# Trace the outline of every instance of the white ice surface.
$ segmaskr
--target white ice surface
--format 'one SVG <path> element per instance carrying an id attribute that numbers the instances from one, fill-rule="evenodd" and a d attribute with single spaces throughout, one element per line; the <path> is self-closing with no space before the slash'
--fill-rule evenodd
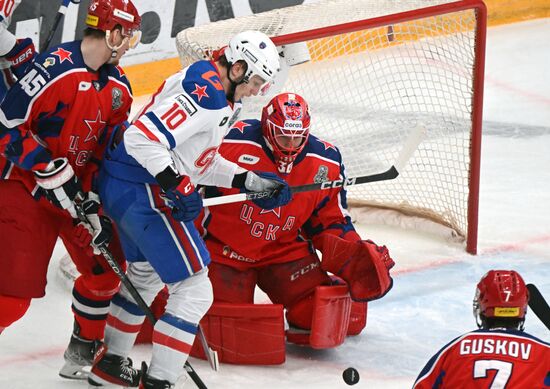
<path id="1" fill-rule="evenodd" d="M 345 388 L 341 373 L 348 365 L 357 368 L 362 378 L 355 388 L 409 388 L 428 358 L 449 340 L 475 327 L 470 307 L 475 285 L 483 273 L 492 268 L 517 269 L 528 282 L 536 283 L 545 295 L 550 297 L 550 75 L 550 18 L 533 21 L 492 28 L 488 32 L 485 106 L 485 131 L 483 135 L 479 235 L 479 256 L 468 256 L 461 245 L 429 233 L 418 233 L 376 224 L 359 227 L 363 235 L 388 246 L 397 263 L 394 288 L 384 299 L 370 304 L 367 329 L 359 336 L 347 339 L 344 345 L 334 350 L 317 351 L 287 346 L 287 362 L 283 366 L 261 367 L 222 365 L 218 374 L 211 371 L 205 362 L 191 358 L 191 362 L 210 388 Z M 64 380 L 57 376 L 72 326 L 69 294 L 55 272 L 56 264 L 65 251 L 60 244 L 53 256 L 46 297 L 33 302 L 26 316 L 0 336 L 0 389 L 66 389 L 87 388 L 85 383 Z M 526 331 L 547 341 L 550 335 L 534 315 L 528 314 Z M 136 361 L 149 358 L 149 346 L 138 346 L 132 355 Z"/>

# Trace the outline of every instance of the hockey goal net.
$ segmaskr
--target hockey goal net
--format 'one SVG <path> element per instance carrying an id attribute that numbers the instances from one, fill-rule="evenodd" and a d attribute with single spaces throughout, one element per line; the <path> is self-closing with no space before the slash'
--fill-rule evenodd
<path id="1" fill-rule="evenodd" d="M 312 133 L 336 145 L 342 152 L 349 178 L 386 170 L 393 164 L 407 136 L 418 124 L 426 128 L 427 136 L 397 180 L 347 187 L 350 206 L 364 205 L 396 209 L 406 214 L 425 217 L 451 228 L 456 235 L 465 239 L 468 252 L 475 253 L 477 244 L 477 221 L 484 57 L 486 24 L 486 8 L 481 0 L 450 1 L 434 0 L 333 0 L 295 6 L 182 30 L 177 36 L 177 47 L 183 67 L 197 60 L 209 58 L 209 53 L 225 45 L 234 34 L 249 29 L 259 30 L 270 36 L 278 46 L 289 47 L 298 43 L 307 48 L 309 61 L 289 68 L 283 90 L 299 93 L 309 102 L 312 114 Z M 245 102 L 241 118 L 258 118 L 266 100 L 255 99 Z"/>

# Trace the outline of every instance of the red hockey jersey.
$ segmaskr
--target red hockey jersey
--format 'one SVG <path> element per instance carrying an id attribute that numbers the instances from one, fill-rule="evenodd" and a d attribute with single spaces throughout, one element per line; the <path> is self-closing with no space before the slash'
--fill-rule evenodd
<path id="1" fill-rule="evenodd" d="M 478 330 L 466 334 L 450 342 L 431 358 L 418 377 L 414 385 L 415 389 L 431 388 L 429 389 L 450 388 L 472 389 L 476 388 L 539 389 L 550 388 L 550 345 L 524 332 L 512 330 Z"/>
<path id="2" fill-rule="evenodd" d="M 282 263 L 298 259 L 311 253 L 314 246 L 320 249 L 321 235 L 325 233 L 332 233 L 353 241 L 361 240 L 351 222 L 347 209 L 345 188 L 295 193 L 290 203 L 272 210 L 263 210 L 250 201 L 213 206 L 206 210 L 197 222 L 199 229 L 206 228 L 205 240 L 213 261 L 239 268 L 253 267 L 270 263 Z M 219 153 L 225 158 L 248 170 L 278 173 L 271 152 L 262 135 L 259 120 L 247 120 L 236 123 L 227 135 L 219 149 Z M 345 170 L 339 150 L 329 143 L 310 135 L 308 143 L 296 159 L 291 173 L 282 177 L 292 186 L 345 178 Z M 205 192 L 207 197 L 238 193 L 237 189 L 209 188 Z"/>
<path id="3" fill-rule="evenodd" d="M 118 125 L 127 119 L 132 102 L 132 96 L 129 83 L 120 67 L 106 64 L 97 71 L 93 71 L 86 67 L 80 49 L 80 40 L 63 44 L 37 56 L 33 65 L 22 79 L 11 88 L 0 106 L 0 174 L 3 179 L 13 179 L 22 181 L 33 194 L 36 186 L 32 171 L 45 168 L 52 159 L 59 157 L 67 157 L 86 191 L 90 190 L 92 177 L 98 168 L 97 163 L 101 158 L 110 132 L 114 126 Z"/>

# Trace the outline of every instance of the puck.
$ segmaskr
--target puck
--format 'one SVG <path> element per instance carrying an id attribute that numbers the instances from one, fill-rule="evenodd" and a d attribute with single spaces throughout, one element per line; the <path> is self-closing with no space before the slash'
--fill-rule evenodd
<path id="1" fill-rule="evenodd" d="M 359 382 L 360 377 L 358 372 L 355 368 L 349 367 L 343 371 L 342 376 L 346 384 L 350 385 L 354 385 Z"/>

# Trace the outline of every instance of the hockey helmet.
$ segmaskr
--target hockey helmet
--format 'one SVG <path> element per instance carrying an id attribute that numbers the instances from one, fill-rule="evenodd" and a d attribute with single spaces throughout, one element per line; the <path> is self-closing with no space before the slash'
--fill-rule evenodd
<path id="1" fill-rule="evenodd" d="M 244 31 L 237 34 L 231 38 L 228 45 L 223 52 L 229 64 L 233 64 L 241 60 L 245 61 L 247 65 L 247 69 L 242 82 L 247 83 L 253 75 L 257 75 L 262 78 L 265 82 L 261 89 L 260 93 L 264 95 L 273 81 L 276 74 L 280 69 L 279 56 L 277 48 L 268 36 L 259 31 Z"/>
<path id="2" fill-rule="evenodd" d="M 86 23 L 89 27 L 107 32 L 112 30 L 118 25 L 122 26 L 122 35 L 130 39 L 130 47 L 133 48 L 138 44 L 141 37 L 140 26 L 141 18 L 136 8 L 131 0 L 92 0 L 89 6 L 86 19 Z"/>
<path id="3" fill-rule="evenodd" d="M 529 293 L 524 281 L 517 271 L 509 270 L 491 270 L 485 274 L 479 282 L 477 287 L 473 305 L 474 310 L 474 314 L 479 327 L 482 318 L 494 318 L 501 319 L 514 318 L 523 321 L 525 318 L 529 297 Z"/>
<path id="4" fill-rule="evenodd" d="M 275 158 L 281 169 L 286 164 L 288 171 L 279 171 L 282 173 L 289 173 L 292 165 L 296 157 L 304 148 L 309 137 L 310 121 L 311 120 L 308 105 L 304 98 L 294 93 L 282 93 L 277 95 L 263 108 L 262 113 L 261 122 L 263 134 L 271 148 Z"/>

